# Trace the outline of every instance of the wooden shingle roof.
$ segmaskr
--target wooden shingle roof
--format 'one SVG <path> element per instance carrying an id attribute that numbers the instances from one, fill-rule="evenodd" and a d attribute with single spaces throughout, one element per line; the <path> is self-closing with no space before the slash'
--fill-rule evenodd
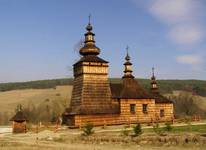
<path id="1" fill-rule="evenodd" d="M 123 78 L 122 81 L 122 83 L 118 84 L 110 84 L 112 95 L 113 98 L 117 98 L 130 99 L 148 99 L 153 98 L 153 96 L 144 90 L 135 79 L 131 78 Z"/>
<path id="2" fill-rule="evenodd" d="M 152 93 L 153 96 L 155 100 L 155 103 L 173 103 L 173 102 L 159 93 Z"/>
<path id="3" fill-rule="evenodd" d="M 97 62 L 104 63 L 108 63 L 108 62 L 101 58 L 97 56 L 93 55 L 89 55 L 81 57 L 81 59 L 73 65 L 76 65 L 82 62 Z"/>
<path id="4" fill-rule="evenodd" d="M 123 78 L 123 82 L 122 83 L 118 83 L 110 84 L 112 96 L 113 98 L 134 99 L 145 99 L 150 98 L 155 99 L 155 103 L 173 103 L 173 102 L 159 93 L 149 93 L 144 90 L 138 83 L 135 79 L 127 78 Z"/>
<path id="5" fill-rule="evenodd" d="M 19 111 L 9 120 L 12 121 L 27 121 L 28 120 L 26 116 L 23 111 Z"/>

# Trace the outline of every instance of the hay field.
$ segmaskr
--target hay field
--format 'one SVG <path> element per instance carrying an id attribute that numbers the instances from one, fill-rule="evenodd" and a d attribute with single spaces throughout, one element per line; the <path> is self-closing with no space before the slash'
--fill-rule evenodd
<path id="1" fill-rule="evenodd" d="M 16 107 L 18 104 L 22 104 L 24 106 L 28 106 L 26 105 L 33 103 L 31 104 L 37 105 L 42 104 L 44 101 L 57 102 L 57 103 L 61 101 L 65 102 L 65 105 L 68 105 L 70 101 L 72 89 L 72 86 L 58 86 L 54 89 L 32 89 L 20 90 L 16 90 L 4 92 L 0 92 L 0 102 L 1 110 L 2 114 L 4 112 L 12 113 L 14 112 Z"/>

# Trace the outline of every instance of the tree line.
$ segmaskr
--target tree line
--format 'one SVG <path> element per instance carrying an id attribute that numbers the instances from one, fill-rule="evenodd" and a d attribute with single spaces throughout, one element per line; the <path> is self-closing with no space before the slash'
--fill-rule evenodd
<path id="1" fill-rule="evenodd" d="M 178 90 L 182 90 L 186 91 L 191 92 L 194 94 L 202 96 L 206 96 L 206 81 L 200 80 L 158 80 L 159 89 L 161 93 L 170 93 L 173 91 Z M 57 79 L 47 80 L 33 81 L 27 82 L 7 83 L 0 83 L 0 90 L 1 92 L 14 90 L 23 89 L 39 89 L 56 88 L 56 86 L 65 85 L 72 85 L 73 83 L 73 79 L 71 78 L 65 78 L 63 79 Z M 137 79 L 142 86 L 146 89 L 149 90 L 150 88 L 150 80 L 148 79 Z M 120 83 L 122 79 L 118 78 L 110 78 L 110 82 L 113 83 Z"/>

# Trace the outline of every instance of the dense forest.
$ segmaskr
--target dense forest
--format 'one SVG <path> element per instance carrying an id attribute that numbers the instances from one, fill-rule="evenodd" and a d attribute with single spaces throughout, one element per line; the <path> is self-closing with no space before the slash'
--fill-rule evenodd
<path id="1" fill-rule="evenodd" d="M 192 92 L 195 94 L 203 96 L 206 96 L 206 81 L 200 80 L 158 80 L 158 84 L 160 89 L 160 92 L 165 93 L 169 93 L 175 90 L 183 90 L 187 91 Z M 0 83 L 0 90 L 1 92 L 14 90 L 21 89 L 40 89 L 55 88 L 56 86 L 63 85 L 72 85 L 73 83 L 73 79 L 71 78 L 66 78 L 64 79 L 58 79 L 48 80 L 32 81 L 28 82 L 8 83 Z M 142 86 L 146 89 L 149 89 L 150 87 L 150 80 L 148 79 L 137 79 Z M 111 78 L 110 81 L 112 83 L 117 83 L 121 82 L 121 79 L 119 78 Z"/>

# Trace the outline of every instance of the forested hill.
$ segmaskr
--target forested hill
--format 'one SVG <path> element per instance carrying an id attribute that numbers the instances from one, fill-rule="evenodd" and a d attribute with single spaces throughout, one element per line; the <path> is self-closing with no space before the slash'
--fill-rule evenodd
<path id="1" fill-rule="evenodd" d="M 206 81 L 200 80 L 158 80 L 158 84 L 160 88 L 160 91 L 164 93 L 168 93 L 173 91 L 176 90 L 185 90 L 190 91 L 198 95 L 205 96 L 206 96 Z M 28 82 L 8 83 L 0 83 L 0 90 L 1 92 L 14 90 L 21 89 L 40 89 L 55 88 L 56 86 L 65 85 L 71 85 L 73 84 L 73 80 L 72 78 L 68 78 L 66 79 L 56 79 L 48 80 L 32 81 Z M 150 87 L 150 80 L 148 79 L 137 79 L 142 86 L 147 89 L 151 88 Z M 122 80 L 118 78 L 112 78 L 109 80 L 113 83 L 118 83 Z"/>

